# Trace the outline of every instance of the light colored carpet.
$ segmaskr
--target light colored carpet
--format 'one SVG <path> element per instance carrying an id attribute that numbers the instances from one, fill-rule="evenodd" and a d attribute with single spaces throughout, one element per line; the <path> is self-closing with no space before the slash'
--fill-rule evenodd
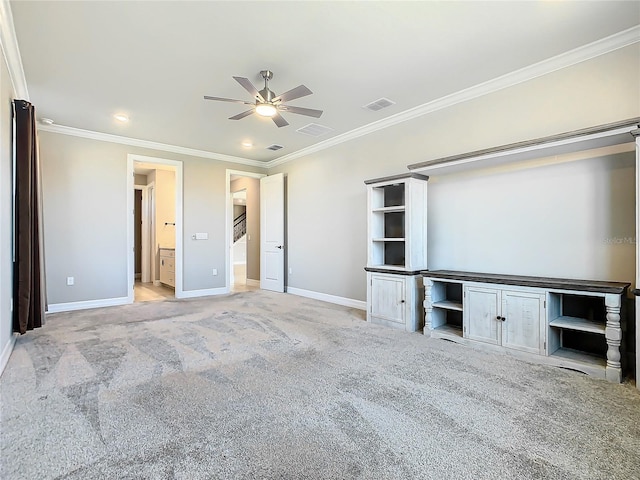
<path id="1" fill-rule="evenodd" d="M 447 479 L 640 479 L 640 395 L 631 385 L 617 385 L 558 368 L 529 364 L 512 358 L 365 323 L 363 312 L 291 295 L 254 291 L 220 297 L 147 303 L 50 315 L 46 327 L 20 337 L 0 382 L 1 406 L 1 479 Z"/>

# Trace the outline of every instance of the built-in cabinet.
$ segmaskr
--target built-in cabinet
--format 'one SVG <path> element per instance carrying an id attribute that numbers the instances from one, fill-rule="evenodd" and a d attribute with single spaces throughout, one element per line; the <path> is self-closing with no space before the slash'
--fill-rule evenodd
<path id="1" fill-rule="evenodd" d="M 463 288 L 466 306 L 463 310 L 463 323 L 467 338 L 522 351 L 538 354 L 544 353 L 544 293 L 533 289 L 527 291 L 505 290 L 498 288 L 490 288 L 468 285 Z"/>
<path id="2" fill-rule="evenodd" d="M 425 294 L 425 335 L 510 353 L 533 361 L 571 368 L 619 383 L 622 378 L 623 360 L 624 302 L 629 283 L 590 281 L 446 271 L 425 271 L 423 279 Z"/>
<path id="3" fill-rule="evenodd" d="M 175 249 L 169 248 L 161 248 L 159 252 L 160 260 L 160 282 L 165 285 L 175 288 Z"/>
<path id="4" fill-rule="evenodd" d="M 366 181 L 368 197 L 368 225 L 367 290 L 367 321 L 412 331 L 420 330 L 423 324 L 422 303 L 422 289 L 419 271 L 427 267 L 427 223 L 426 219 L 427 197 L 427 176 L 409 173 L 403 175 L 399 175 Z"/>

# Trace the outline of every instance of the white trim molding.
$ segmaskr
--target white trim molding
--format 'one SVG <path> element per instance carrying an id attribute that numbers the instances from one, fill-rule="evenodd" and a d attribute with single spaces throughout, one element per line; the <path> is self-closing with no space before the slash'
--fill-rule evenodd
<path id="1" fill-rule="evenodd" d="M 5 57 L 9 73 L 17 99 L 30 100 L 24 71 L 13 21 L 12 13 L 9 0 L 0 0 L 0 44 Z"/>
<path id="2" fill-rule="evenodd" d="M 208 151 L 144 140 L 134 138 L 98 132 L 60 125 L 48 125 L 38 124 L 38 130 L 41 131 L 55 133 L 120 144 L 191 156 L 215 160 L 264 168 L 265 162 L 227 155 Z"/>
<path id="3" fill-rule="evenodd" d="M 54 313 L 79 310 L 98 308 L 131 304 L 132 302 L 130 297 L 117 297 L 115 298 L 111 298 L 95 300 L 73 302 L 53 304 L 48 305 L 47 313 Z"/>
<path id="4" fill-rule="evenodd" d="M 183 298 L 183 235 L 184 231 L 183 220 L 183 161 L 131 154 L 127 154 L 127 209 L 126 213 L 127 223 L 127 278 L 130 303 L 134 301 L 134 221 L 133 217 L 134 203 L 134 166 L 135 162 L 149 163 L 160 167 L 166 165 L 175 169 L 175 290 L 175 298 Z M 155 252 L 155 244 L 151 252 Z"/>
<path id="5" fill-rule="evenodd" d="M 287 287 L 286 292 L 295 295 L 313 299 L 361 310 L 366 311 L 366 301 L 361 301 L 353 299 L 317 292 L 291 287 Z"/>
<path id="6" fill-rule="evenodd" d="M 208 296 L 220 295 L 229 294 L 229 289 L 225 287 L 216 287 L 218 288 L 203 289 L 183 291 L 180 298 L 192 298 Z"/>
<path id="7" fill-rule="evenodd" d="M 20 335 L 14 332 L 8 341 L 5 345 L 0 356 L 0 376 L 2 375 L 12 353 L 18 336 Z"/>

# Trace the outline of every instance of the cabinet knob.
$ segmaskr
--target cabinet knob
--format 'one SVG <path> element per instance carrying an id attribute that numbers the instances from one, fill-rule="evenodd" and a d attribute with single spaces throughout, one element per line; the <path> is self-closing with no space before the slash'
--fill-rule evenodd
<path id="1" fill-rule="evenodd" d="M 405 300 L 404 299 L 399 302 L 401 303 L 405 303 Z"/>
<path id="2" fill-rule="evenodd" d="M 500 321 L 501 320 L 501 316 L 497 316 L 496 319 L 496 320 Z"/>

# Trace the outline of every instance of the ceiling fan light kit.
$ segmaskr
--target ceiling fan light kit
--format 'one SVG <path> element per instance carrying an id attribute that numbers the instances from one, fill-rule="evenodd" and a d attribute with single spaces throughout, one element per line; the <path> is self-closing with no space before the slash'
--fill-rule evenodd
<path id="1" fill-rule="evenodd" d="M 266 117 L 272 117 L 277 113 L 277 109 L 274 105 L 267 103 L 258 103 L 255 108 L 255 112 L 259 115 Z"/>
<path id="2" fill-rule="evenodd" d="M 263 69 L 260 73 L 264 80 L 264 88 L 259 91 L 246 77 L 232 77 L 253 96 L 254 102 L 238 100 L 220 97 L 204 96 L 204 99 L 209 100 L 221 101 L 239 103 L 252 106 L 252 109 L 248 110 L 228 118 L 232 120 L 238 120 L 246 117 L 254 113 L 264 117 L 270 117 L 279 128 L 289 124 L 278 112 L 282 111 L 319 118 L 324 113 L 320 110 L 285 105 L 284 102 L 306 96 L 312 94 L 311 90 L 304 85 L 300 85 L 278 96 L 268 88 L 268 83 L 273 77 L 273 72 Z"/>

